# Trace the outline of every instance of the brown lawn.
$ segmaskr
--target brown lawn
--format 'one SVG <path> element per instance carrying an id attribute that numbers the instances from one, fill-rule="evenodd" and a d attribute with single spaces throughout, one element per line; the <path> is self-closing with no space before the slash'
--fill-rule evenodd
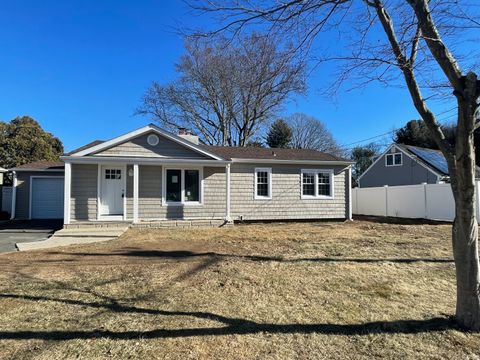
<path id="1" fill-rule="evenodd" d="M 451 258 L 449 224 L 388 224 L 363 220 L 349 223 L 313 223 L 240 225 L 233 228 L 182 230 L 131 230 L 116 241 L 33 252 L 0 255 L 0 357 L 8 359 L 126 359 L 130 358 L 203 359 L 309 359 L 431 358 L 477 359 L 480 354 L 480 335 L 459 331 L 451 320 L 454 309 L 454 268 Z"/>

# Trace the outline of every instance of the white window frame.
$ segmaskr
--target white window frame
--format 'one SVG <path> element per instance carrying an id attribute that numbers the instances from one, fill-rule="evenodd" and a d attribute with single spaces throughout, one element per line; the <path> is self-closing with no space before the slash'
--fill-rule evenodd
<path id="1" fill-rule="evenodd" d="M 301 199 L 334 199 L 334 169 L 301 169 L 300 187 L 300 191 Z M 330 190 L 331 196 L 323 195 L 318 195 L 318 174 L 320 173 L 329 175 L 330 183 Z M 303 195 L 303 178 L 305 173 L 310 174 L 314 174 L 314 195 Z"/>
<path id="2" fill-rule="evenodd" d="M 203 167 L 193 167 L 171 166 L 167 167 L 163 166 L 162 169 L 162 206 L 202 206 L 204 201 L 203 194 L 204 196 L 204 188 Z M 167 183 L 166 178 L 167 170 L 181 170 L 181 202 L 166 201 L 166 189 Z M 195 170 L 199 171 L 199 182 L 200 180 L 199 189 L 200 192 L 199 197 L 199 201 L 185 201 L 185 170 Z"/>
<path id="3" fill-rule="evenodd" d="M 259 200 L 267 200 L 272 199 L 272 168 L 255 168 L 254 175 L 254 199 Z M 267 173 L 268 185 L 268 196 L 259 196 L 258 193 L 258 172 L 265 172 Z"/>
<path id="4" fill-rule="evenodd" d="M 385 165 L 386 167 L 401 166 L 403 165 L 403 154 L 400 152 L 396 153 L 392 153 L 386 154 L 385 159 Z M 400 163 L 398 164 L 395 163 L 395 157 L 396 155 L 400 155 Z M 392 165 L 389 165 L 387 161 L 387 158 L 390 156 L 392 156 L 393 160 L 392 161 Z"/>

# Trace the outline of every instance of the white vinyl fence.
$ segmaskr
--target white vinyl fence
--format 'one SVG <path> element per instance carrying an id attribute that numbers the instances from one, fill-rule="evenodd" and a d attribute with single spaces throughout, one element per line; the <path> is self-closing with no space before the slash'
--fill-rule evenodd
<path id="1" fill-rule="evenodd" d="M 352 200 L 353 214 L 410 218 L 421 218 L 434 220 L 453 221 L 455 215 L 454 200 L 450 184 L 421 184 L 419 185 L 397 186 L 390 186 L 366 188 L 356 188 L 352 189 Z M 477 181 L 477 219 L 479 216 L 479 200 L 478 196 L 479 184 Z"/>
<path id="2" fill-rule="evenodd" d="M 4 186 L 0 187 L 2 191 L 1 202 L 1 209 L 2 211 L 6 211 L 10 213 L 11 211 L 12 191 L 12 187 L 9 187 Z"/>

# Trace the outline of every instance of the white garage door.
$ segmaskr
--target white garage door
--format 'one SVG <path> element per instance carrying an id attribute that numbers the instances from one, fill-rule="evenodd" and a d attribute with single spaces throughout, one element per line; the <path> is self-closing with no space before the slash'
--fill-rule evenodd
<path id="1" fill-rule="evenodd" d="M 64 179 L 60 177 L 55 178 L 32 178 L 31 191 L 31 217 L 34 219 L 58 219 L 63 218 L 64 190 Z"/>

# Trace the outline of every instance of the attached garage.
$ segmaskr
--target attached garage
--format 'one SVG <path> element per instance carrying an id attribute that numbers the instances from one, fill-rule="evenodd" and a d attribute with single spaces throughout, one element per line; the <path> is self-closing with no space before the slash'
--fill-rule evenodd
<path id="1" fill-rule="evenodd" d="M 12 195 L 12 218 L 20 220 L 37 219 L 63 219 L 64 211 L 64 166 L 63 162 L 54 162 L 40 161 L 19 166 L 10 170 L 14 172 L 14 181 Z"/>
<path id="2" fill-rule="evenodd" d="M 33 176 L 31 179 L 31 195 L 30 218 L 33 219 L 59 219 L 63 218 L 64 191 L 63 192 L 64 180 L 62 177 L 37 177 Z"/>

